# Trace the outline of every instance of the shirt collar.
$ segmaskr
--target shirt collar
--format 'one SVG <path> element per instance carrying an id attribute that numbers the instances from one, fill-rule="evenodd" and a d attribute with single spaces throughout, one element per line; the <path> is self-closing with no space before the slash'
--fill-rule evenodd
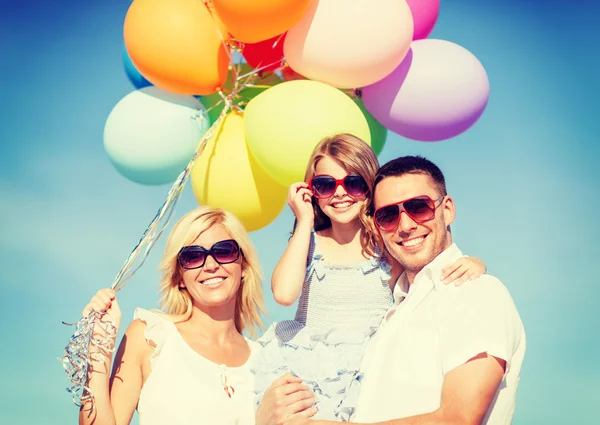
<path id="1" fill-rule="evenodd" d="M 429 279 L 434 284 L 434 288 L 437 289 L 444 286 L 443 282 L 441 281 L 442 269 L 453 263 L 463 256 L 463 255 L 459 248 L 454 243 L 441 253 L 418 273 L 413 284 L 422 279 L 425 278 Z"/>
<path id="2" fill-rule="evenodd" d="M 443 268 L 453 263 L 464 255 L 454 243 L 441 253 L 431 262 L 420 271 L 416 276 L 412 286 L 411 284 L 410 286 L 405 272 L 401 274 L 396 283 L 393 293 L 395 302 L 397 303 L 407 296 L 414 284 L 423 279 L 426 279 L 433 283 L 435 289 L 437 289 L 444 286 L 444 285 L 440 278 L 442 273 Z"/>
<path id="3" fill-rule="evenodd" d="M 406 276 L 406 273 L 402 273 L 398 278 L 395 285 L 394 284 L 393 297 L 396 305 L 397 304 L 409 295 L 408 294 L 410 287 L 408 280 Z"/>

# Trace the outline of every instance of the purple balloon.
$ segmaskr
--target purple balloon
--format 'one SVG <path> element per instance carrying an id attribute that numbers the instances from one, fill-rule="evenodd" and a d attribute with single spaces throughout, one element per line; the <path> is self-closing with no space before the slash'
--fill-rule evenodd
<path id="1" fill-rule="evenodd" d="M 389 75 L 376 83 L 363 88 L 362 97 L 365 107 L 378 121 L 390 130 L 404 137 L 420 141 L 440 141 L 456 136 L 470 128 L 481 116 L 487 104 L 489 96 L 489 82 L 485 69 L 474 55 L 459 45 L 448 41 L 432 39 L 416 40 L 411 44 L 411 48 L 402 63 Z"/>

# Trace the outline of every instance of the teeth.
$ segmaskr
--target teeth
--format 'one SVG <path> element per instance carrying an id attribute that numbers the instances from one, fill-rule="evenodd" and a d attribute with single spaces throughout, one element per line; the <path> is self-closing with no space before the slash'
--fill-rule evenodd
<path id="1" fill-rule="evenodd" d="M 206 285 L 208 286 L 217 284 L 226 279 L 223 277 L 216 277 L 200 282 L 204 285 Z"/>
<path id="2" fill-rule="evenodd" d="M 416 246 L 417 245 L 421 243 L 424 239 L 424 237 L 419 237 L 417 238 L 405 241 L 402 242 L 402 245 L 408 247 Z"/>
<path id="3" fill-rule="evenodd" d="M 351 204 L 352 206 L 352 202 L 346 201 L 347 202 L 334 203 L 331 205 L 335 208 L 345 208 L 350 206 Z"/>

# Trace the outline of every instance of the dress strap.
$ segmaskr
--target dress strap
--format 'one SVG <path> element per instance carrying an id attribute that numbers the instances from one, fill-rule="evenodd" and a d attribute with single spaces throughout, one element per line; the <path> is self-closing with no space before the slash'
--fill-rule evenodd
<path id="1" fill-rule="evenodd" d="M 146 328 L 144 332 L 144 336 L 149 346 L 151 346 L 154 350 L 150 358 L 151 364 L 154 367 L 154 362 L 159 355 L 164 345 L 169 329 L 175 325 L 160 314 L 141 308 L 136 308 L 134 315 L 134 319 L 139 319 L 146 324 Z"/>
<path id="2" fill-rule="evenodd" d="M 368 260 L 363 263 L 361 267 L 362 272 L 366 275 L 372 273 L 378 273 L 383 284 L 388 284 L 391 277 L 391 269 L 392 267 L 382 249 L 376 244 L 374 255 Z"/>
<path id="3" fill-rule="evenodd" d="M 314 272 L 320 281 L 325 277 L 325 268 L 322 259 L 324 255 L 320 254 L 318 244 L 316 232 L 312 230 L 310 238 L 309 252 L 307 258 L 307 268 L 305 278 L 305 283 L 309 280 L 312 273 Z"/>

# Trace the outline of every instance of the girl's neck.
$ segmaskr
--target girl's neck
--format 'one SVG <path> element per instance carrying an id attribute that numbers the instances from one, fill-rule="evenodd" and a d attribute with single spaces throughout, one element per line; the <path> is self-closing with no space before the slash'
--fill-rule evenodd
<path id="1" fill-rule="evenodd" d="M 332 226 L 328 229 L 327 235 L 340 245 L 347 245 L 360 240 L 362 225 L 358 218 L 348 223 L 340 223 L 332 222 Z"/>

